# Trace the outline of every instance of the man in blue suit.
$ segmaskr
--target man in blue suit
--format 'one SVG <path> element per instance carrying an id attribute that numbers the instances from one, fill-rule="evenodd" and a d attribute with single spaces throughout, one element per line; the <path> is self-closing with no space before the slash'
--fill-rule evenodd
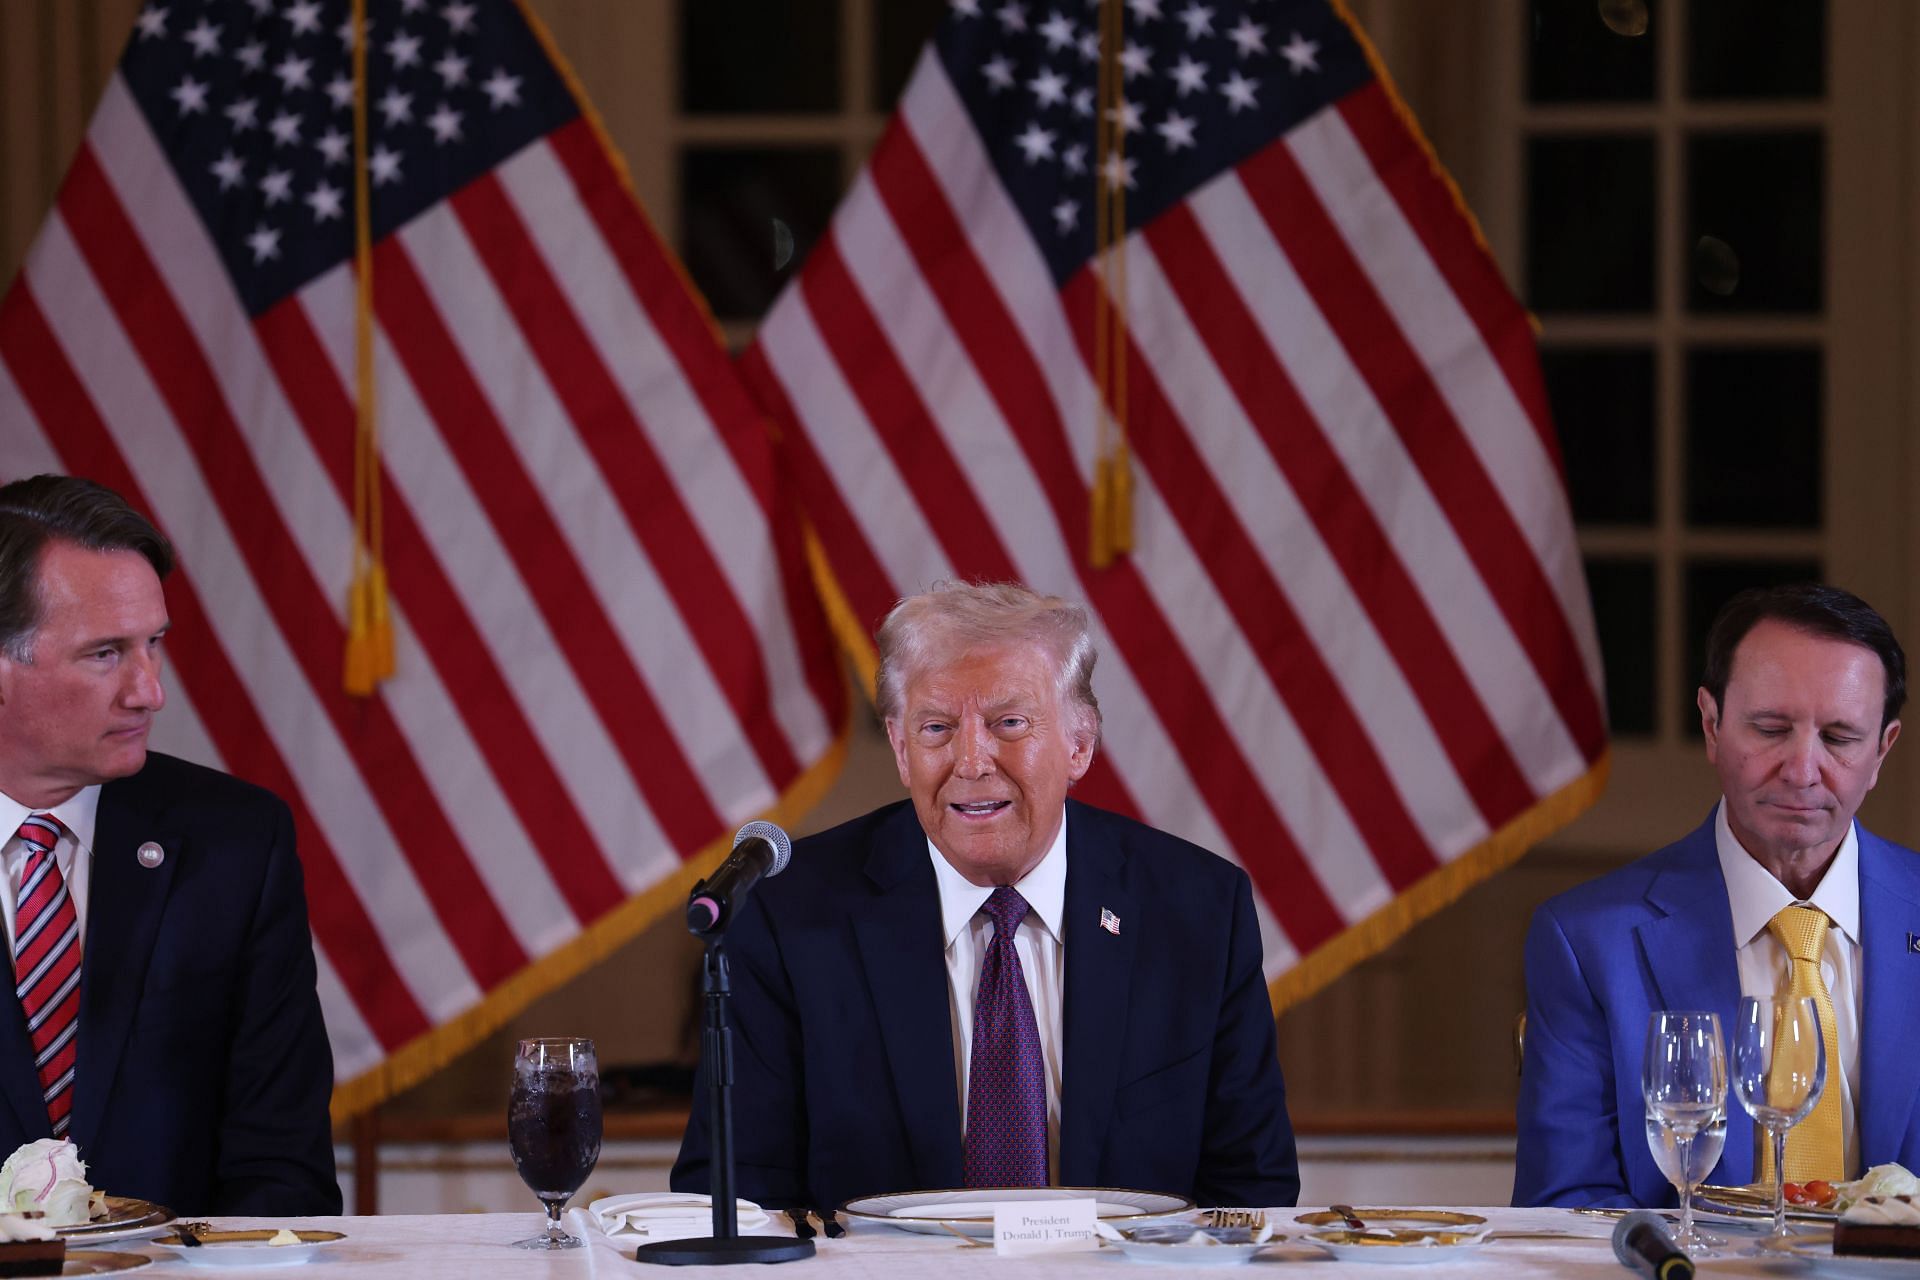
<path id="1" fill-rule="evenodd" d="M 7 872 L 0 885 L 14 990 L 0 994 L 0 1158 L 34 1138 L 71 1137 L 97 1189 L 161 1203 L 183 1214 L 323 1214 L 340 1212 L 328 1119 L 332 1059 L 315 989 L 315 967 L 290 812 L 274 795 L 222 774 L 146 750 L 148 731 L 163 702 L 160 647 L 169 623 L 161 581 L 172 565 L 172 549 L 147 520 L 98 484 L 44 475 L 0 487 L 0 846 Z"/>
<path id="2" fill-rule="evenodd" d="M 1884 620 L 1864 602 L 1837 587 L 1802 585 L 1744 592 L 1726 604 L 1711 629 L 1699 704 L 1708 755 L 1724 797 L 1700 828 L 1668 848 L 1545 903 L 1535 916 L 1526 945 L 1528 1019 L 1518 1116 L 1515 1204 L 1674 1204 L 1677 1194 L 1653 1162 L 1645 1131 L 1640 1069 L 1649 1015 L 1659 1009 L 1714 1011 L 1730 1035 L 1741 996 L 1784 996 L 1794 964 L 1817 971 L 1831 1005 L 1835 1048 L 1822 1105 L 1837 1107 L 1831 1151 L 1789 1147 L 1788 1171 L 1817 1162 L 1819 1175 L 1834 1180 L 1890 1160 L 1920 1168 L 1920 1111 L 1915 1111 L 1915 1055 L 1920 1043 L 1920 857 L 1859 827 L 1853 818 L 1899 733 L 1905 686 L 1904 654 Z M 1724 1155 L 1706 1180 L 1741 1185 L 1760 1177 L 1756 1127 L 1729 1094 Z M 1775 917 L 1818 920 L 1809 954 L 1796 963 Z"/>
<path id="3" fill-rule="evenodd" d="M 1248 877 L 1209 852 L 1130 820 L 1065 799 L 1092 761 L 1100 724 L 1090 679 L 1095 657 L 1085 610 L 1019 587 L 945 584 L 898 605 L 880 631 L 879 707 L 910 798 L 798 843 L 785 874 L 759 887 L 727 934 L 732 964 L 737 1172 L 740 1194 L 772 1206 L 833 1206 L 862 1193 L 975 1185 L 1124 1186 L 1179 1193 L 1211 1205 L 1292 1205 L 1300 1186 Z M 703 1108 L 696 1106 L 672 1179 L 676 1189 L 707 1190 L 709 1143 Z"/>

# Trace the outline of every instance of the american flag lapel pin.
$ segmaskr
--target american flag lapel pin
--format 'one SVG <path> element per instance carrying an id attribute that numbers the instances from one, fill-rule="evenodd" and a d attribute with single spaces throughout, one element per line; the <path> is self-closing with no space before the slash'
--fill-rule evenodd
<path id="1" fill-rule="evenodd" d="M 1117 937 L 1120 933 L 1120 918 L 1110 910 L 1103 907 L 1100 914 L 1100 928 Z"/>

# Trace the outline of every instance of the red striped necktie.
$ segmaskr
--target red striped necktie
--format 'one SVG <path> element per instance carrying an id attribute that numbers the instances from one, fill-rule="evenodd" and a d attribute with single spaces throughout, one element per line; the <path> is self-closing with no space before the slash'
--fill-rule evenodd
<path id="1" fill-rule="evenodd" d="M 53 852 L 62 827 L 51 814 L 31 814 L 16 833 L 28 849 L 16 902 L 14 960 L 16 988 L 35 1053 L 35 1063 L 54 1137 L 64 1137 L 70 1121 L 80 994 L 81 947 L 76 913 Z"/>

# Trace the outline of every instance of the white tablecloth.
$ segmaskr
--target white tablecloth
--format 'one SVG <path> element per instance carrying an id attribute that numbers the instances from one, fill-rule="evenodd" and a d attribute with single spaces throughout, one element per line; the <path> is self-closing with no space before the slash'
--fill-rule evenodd
<path id="1" fill-rule="evenodd" d="M 591 1240 L 588 1248 L 555 1255 L 511 1249 L 511 1242 L 536 1233 L 543 1221 L 538 1213 L 324 1218 L 300 1220 L 287 1225 L 339 1230 L 347 1236 L 307 1266 L 272 1270 L 191 1268 L 170 1251 L 136 1243 L 105 1247 L 156 1255 L 157 1261 L 133 1274 L 207 1277 L 273 1275 L 289 1280 L 322 1280 L 335 1274 L 371 1280 L 448 1280 L 483 1277 L 571 1280 L 617 1276 L 665 1280 L 674 1274 L 713 1274 L 714 1268 L 642 1268 L 633 1261 L 632 1241 L 613 1242 L 593 1231 L 586 1215 L 576 1210 L 568 1214 L 568 1229 Z M 920 1277 L 975 1277 L 979 1280 L 1121 1280 L 1178 1274 L 1183 1269 L 1135 1263 L 1114 1250 L 1031 1259 L 1001 1259 L 989 1248 L 965 1248 L 960 1240 L 855 1223 L 842 1240 L 818 1239 L 816 1258 L 772 1269 L 731 1270 L 732 1275 L 797 1280 L 823 1275 L 911 1280 Z M 1418 1277 L 1559 1276 L 1617 1280 L 1631 1274 L 1616 1264 L 1610 1248 L 1611 1220 L 1559 1211 L 1474 1208 L 1502 1231 L 1577 1232 L 1586 1239 L 1499 1239 L 1458 1263 L 1433 1269 L 1337 1262 L 1311 1246 L 1280 1242 L 1249 1264 L 1267 1275 L 1280 1266 L 1320 1280 L 1362 1280 L 1368 1276 Z M 1792 1263 L 1734 1257 L 1701 1262 L 1702 1275 L 1787 1277 L 1804 1273 Z M 1276 1210 L 1281 1231 L 1295 1232 L 1294 1210 Z M 272 1224 L 222 1218 L 219 1227 Z M 1733 1237 L 1742 1245 L 1753 1236 Z M 784 1229 L 784 1214 L 773 1219 Z"/>

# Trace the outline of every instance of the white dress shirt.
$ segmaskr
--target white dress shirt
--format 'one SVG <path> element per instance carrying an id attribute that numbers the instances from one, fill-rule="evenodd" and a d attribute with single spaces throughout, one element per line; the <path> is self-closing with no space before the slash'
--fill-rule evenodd
<path id="1" fill-rule="evenodd" d="M 1067 860 L 1064 810 L 1056 836 L 1040 863 L 1014 887 L 1028 903 L 1029 911 L 1015 932 L 1014 943 L 1033 1010 L 1045 1067 L 1049 1180 L 1057 1184 L 1061 1081 L 1061 1055 L 1064 966 L 1064 896 Z M 939 889 L 948 976 L 956 1081 L 964 1133 L 969 1090 L 972 1020 L 982 960 L 995 929 L 991 920 L 979 913 L 994 889 L 974 885 L 961 876 L 929 840 L 928 847 Z"/>
<path id="2" fill-rule="evenodd" d="M 1859 1027 L 1861 1018 L 1859 857 L 1857 831 L 1851 824 L 1821 882 L 1807 900 L 1799 899 L 1747 852 L 1730 830 L 1724 798 L 1715 814 L 1716 845 L 1731 908 L 1741 995 L 1771 998 L 1785 988 L 1791 960 L 1766 926 L 1780 910 L 1797 903 L 1821 909 L 1832 922 L 1825 939 L 1821 969 L 1833 1003 L 1840 1064 L 1828 1064 L 1827 1089 L 1840 1088 L 1845 1175 L 1851 1179 L 1860 1173 L 1855 1101 L 1859 1084 Z M 1767 1137 L 1756 1125 L 1756 1140 Z M 1760 1167 L 1757 1147 L 1755 1169 Z"/>
<path id="3" fill-rule="evenodd" d="M 85 938 L 91 859 L 100 786 L 85 787 L 63 803 L 48 810 L 30 809 L 0 792 L 0 852 L 4 855 L 6 874 L 4 891 L 0 891 L 0 913 L 4 914 L 7 956 L 10 964 L 14 948 L 16 905 L 29 848 L 16 834 L 22 824 L 31 814 L 46 812 L 57 818 L 64 828 L 54 850 L 55 861 L 66 882 L 79 927 L 79 939 Z"/>

